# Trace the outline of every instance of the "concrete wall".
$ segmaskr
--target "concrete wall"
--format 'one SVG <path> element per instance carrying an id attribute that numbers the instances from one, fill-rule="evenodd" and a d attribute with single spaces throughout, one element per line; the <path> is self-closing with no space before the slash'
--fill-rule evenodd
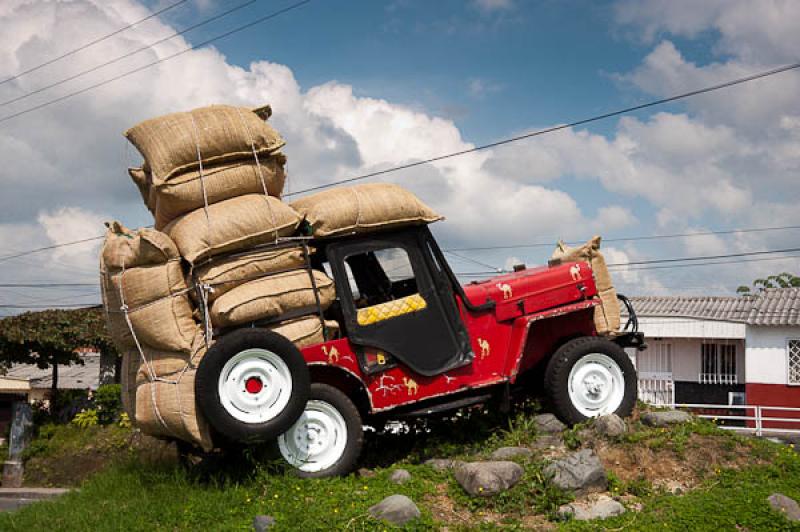
<path id="1" fill-rule="evenodd" d="M 747 348 L 746 372 L 748 383 L 788 385 L 788 362 L 787 339 L 800 339 L 800 327 L 749 326 L 747 330 L 746 344 Z"/>
<path id="2" fill-rule="evenodd" d="M 672 369 L 673 381 L 698 382 L 701 369 L 701 347 L 703 342 L 725 344 L 736 344 L 736 365 L 738 382 L 744 383 L 746 371 L 744 343 L 740 340 L 724 339 L 667 338 L 647 339 L 648 349 L 645 353 L 638 353 L 637 368 L 640 372 L 647 365 L 644 359 L 650 356 L 655 356 L 658 350 L 664 351 L 667 344 L 671 346 Z"/>

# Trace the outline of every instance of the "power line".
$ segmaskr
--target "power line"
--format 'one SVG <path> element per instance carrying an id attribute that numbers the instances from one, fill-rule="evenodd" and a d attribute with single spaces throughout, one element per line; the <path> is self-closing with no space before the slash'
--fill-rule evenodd
<path id="1" fill-rule="evenodd" d="M 78 287 L 98 287 L 99 283 L 0 283 L 0 288 L 55 288 Z"/>
<path id="2" fill-rule="evenodd" d="M 507 270 L 496 267 L 490 264 L 483 262 L 464 256 L 452 251 L 444 250 L 442 252 L 449 254 L 458 258 L 462 260 L 493 269 L 497 273 L 501 273 Z"/>
<path id="3" fill-rule="evenodd" d="M 78 244 L 99 240 L 105 237 L 103 236 L 98 236 L 94 237 L 79 240 L 58 244 L 42 247 L 26 251 L 19 252 L 14 254 L 0 257 L 0 263 L 13 259 L 45 251 Z"/>
<path id="4" fill-rule="evenodd" d="M 327 188 L 344 183 L 348 183 L 432 163 L 499 146 L 597 121 L 652 107 L 748 82 L 800 68 L 800 63 L 794 63 L 773 69 L 737 79 L 645 103 L 571 122 L 566 124 L 554 126 L 517 136 L 467 149 L 454 152 L 361 175 L 307 188 L 286 194 L 285 197 Z"/>
<path id="5" fill-rule="evenodd" d="M 152 48 L 157 45 L 222 18 L 234 12 L 244 8 L 258 1 L 259 0 L 250 0 L 235 7 L 220 13 L 208 19 L 202 21 L 151 43 L 95 66 L 29 92 L 5 101 L 0 102 L 0 107 L 9 105 L 81 77 L 144 51 Z"/>
<path id="6" fill-rule="evenodd" d="M 102 307 L 102 303 L 89 304 L 91 303 L 85 303 L 83 304 L 68 304 L 46 305 L 14 305 L 0 304 L 0 308 L 5 309 L 40 309 L 63 308 L 84 308 L 89 309 Z"/>
<path id="7" fill-rule="evenodd" d="M 787 226 L 720 230 L 688 233 L 679 233 L 663 235 L 656 235 L 601 239 L 603 243 L 616 242 L 641 241 L 705 236 L 716 235 L 721 235 L 738 234 L 787 230 L 800 229 L 800 225 Z M 551 242 L 542 242 L 527 244 L 475 247 L 457 248 L 448 249 L 444 251 L 457 252 L 507 249 L 545 247 L 552 247 L 555 245 Z M 585 240 L 581 242 L 566 242 L 570 245 L 575 245 L 582 244 Z"/>
<path id="8" fill-rule="evenodd" d="M 188 52 L 229 36 L 259 24 L 302 6 L 311 2 L 311 0 L 302 0 L 291 5 L 254 20 L 246 24 L 237 27 L 198 44 L 192 45 L 185 49 L 142 66 L 105 80 L 88 86 L 81 89 L 12 114 L 0 118 L 1 123 L 20 116 L 68 99 L 134 74 L 184 54 Z"/>
<path id="9" fill-rule="evenodd" d="M 88 48 L 118 34 L 132 27 L 148 20 L 156 17 L 178 6 L 187 2 L 189 0 L 179 0 L 143 18 L 105 35 L 67 52 L 61 55 L 28 69 L 13 76 L 0 81 L 0 85 L 10 82 L 35 71 Z"/>
<path id="10" fill-rule="evenodd" d="M 675 258 L 658 259 L 639 261 L 631 261 L 624 263 L 609 263 L 607 267 L 622 267 L 634 265 L 645 265 L 677 262 L 694 261 L 741 257 L 780 253 L 787 253 L 800 252 L 800 248 L 787 248 L 776 250 L 767 250 L 729 254 L 712 255 Z"/>

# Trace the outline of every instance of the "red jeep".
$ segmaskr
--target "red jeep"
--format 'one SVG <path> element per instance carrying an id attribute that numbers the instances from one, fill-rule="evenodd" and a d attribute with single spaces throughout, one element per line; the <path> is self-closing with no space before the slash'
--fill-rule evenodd
<path id="1" fill-rule="evenodd" d="M 461 287 L 427 226 L 343 238 L 305 241 L 308 269 L 325 270 L 335 281 L 337 301 L 324 313 L 317 307 L 323 324 L 335 319 L 339 328 L 338 338 L 300 349 L 283 337 L 262 327 L 267 323 L 217 333 L 218 338 L 200 363 L 195 387 L 198 406 L 220 438 L 246 443 L 276 440 L 282 457 L 305 477 L 347 474 L 355 468 L 363 443 L 362 426 L 372 420 L 434 414 L 498 398 L 507 403 L 511 388 L 523 373 L 539 369 L 544 372 L 544 390 L 555 414 L 568 424 L 609 413 L 629 415 L 638 396 L 635 370 L 623 347 L 643 347 L 643 335 L 635 330 L 610 337 L 597 335 L 592 314 L 598 302 L 593 274 L 587 263 L 575 262 L 531 269 L 517 267 L 515 272 Z M 629 306 L 629 324 L 635 323 L 635 315 Z M 297 309 L 297 316 L 308 314 L 310 309 Z"/>

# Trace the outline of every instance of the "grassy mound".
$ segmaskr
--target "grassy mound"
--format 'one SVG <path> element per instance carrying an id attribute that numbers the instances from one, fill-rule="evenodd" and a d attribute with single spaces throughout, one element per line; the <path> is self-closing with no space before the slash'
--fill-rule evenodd
<path id="1" fill-rule="evenodd" d="M 105 468 L 81 484 L 81 489 L 58 500 L 34 504 L 15 513 L 0 515 L 0 530 L 57 529 L 61 530 L 152 529 L 188 530 L 193 529 L 236 530 L 249 529 L 254 515 L 267 514 L 277 518 L 276 530 L 385 530 L 392 527 L 369 517 L 368 508 L 390 494 L 401 493 L 415 501 L 422 512 L 422 518 L 405 527 L 410 530 L 558 529 L 703 530 L 787 530 L 791 524 L 767 506 L 766 497 L 776 491 L 800 500 L 800 456 L 791 447 L 722 431 L 706 421 L 697 421 L 665 429 L 646 428 L 633 418 L 630 432 L 616 439 L 599 438 L 589 427 L 577 427 L 563 433 L 563 445 L 536 433 L 529 404 L 508 417 L 470 410 L 446 420 L 424 422 L 405 431 L 370 432 L 363 462 L 370 470 L 344 478 L 301 480 L 256 450 L 224 462 L 208 460 L 187 470 L 173 462 L 148 459 L 127 442 Z M 587 522 L 559 522 L 556 509 L 574 497 L 550 485 L 542 472 L 547 461 L 581 447 L 593 448 L 609 472 L 610 492 L 628 508 L 628 512 L 610 520 Z M 420 463 L 430 457 L 472 460 L 486 458 L 497 447 L 520 444 L 534 449 L 532 458 L 518 460 L 526 470 L 522 482 L 494 498 L 473 498 L 466 495 L 448 471 L 437 471 Z M 52 452 L 66 461 L 71 453 L 81 453 L 81 444 L 66 444 L 79 436 L 50 435 L 51 450 L 38 450 L 28 461 L 43 460 Z M 410 470 L 412 480 L 399 486 L 388 481 L 393 470 L 400 467 Z M 81 441 L 97 452 L 104 437 L 96 434 Z"/>

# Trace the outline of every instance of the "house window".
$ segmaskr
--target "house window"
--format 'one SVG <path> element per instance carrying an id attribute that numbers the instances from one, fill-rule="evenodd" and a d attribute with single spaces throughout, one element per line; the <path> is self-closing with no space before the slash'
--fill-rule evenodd
<path id="1" fill-rule="evenodd" d="M 800 339 L 790 339 L 787 344 L 788 366 L 788 384 L 793 385 L 800 385 Z"/>
<path id="2" fill-rule="evenodd" d="M 698 380 L 702 384 L 737 384 L 736 356 L 736 344 L 728 344 L 703 343 L 701 349 L 701 372 Z"/>

